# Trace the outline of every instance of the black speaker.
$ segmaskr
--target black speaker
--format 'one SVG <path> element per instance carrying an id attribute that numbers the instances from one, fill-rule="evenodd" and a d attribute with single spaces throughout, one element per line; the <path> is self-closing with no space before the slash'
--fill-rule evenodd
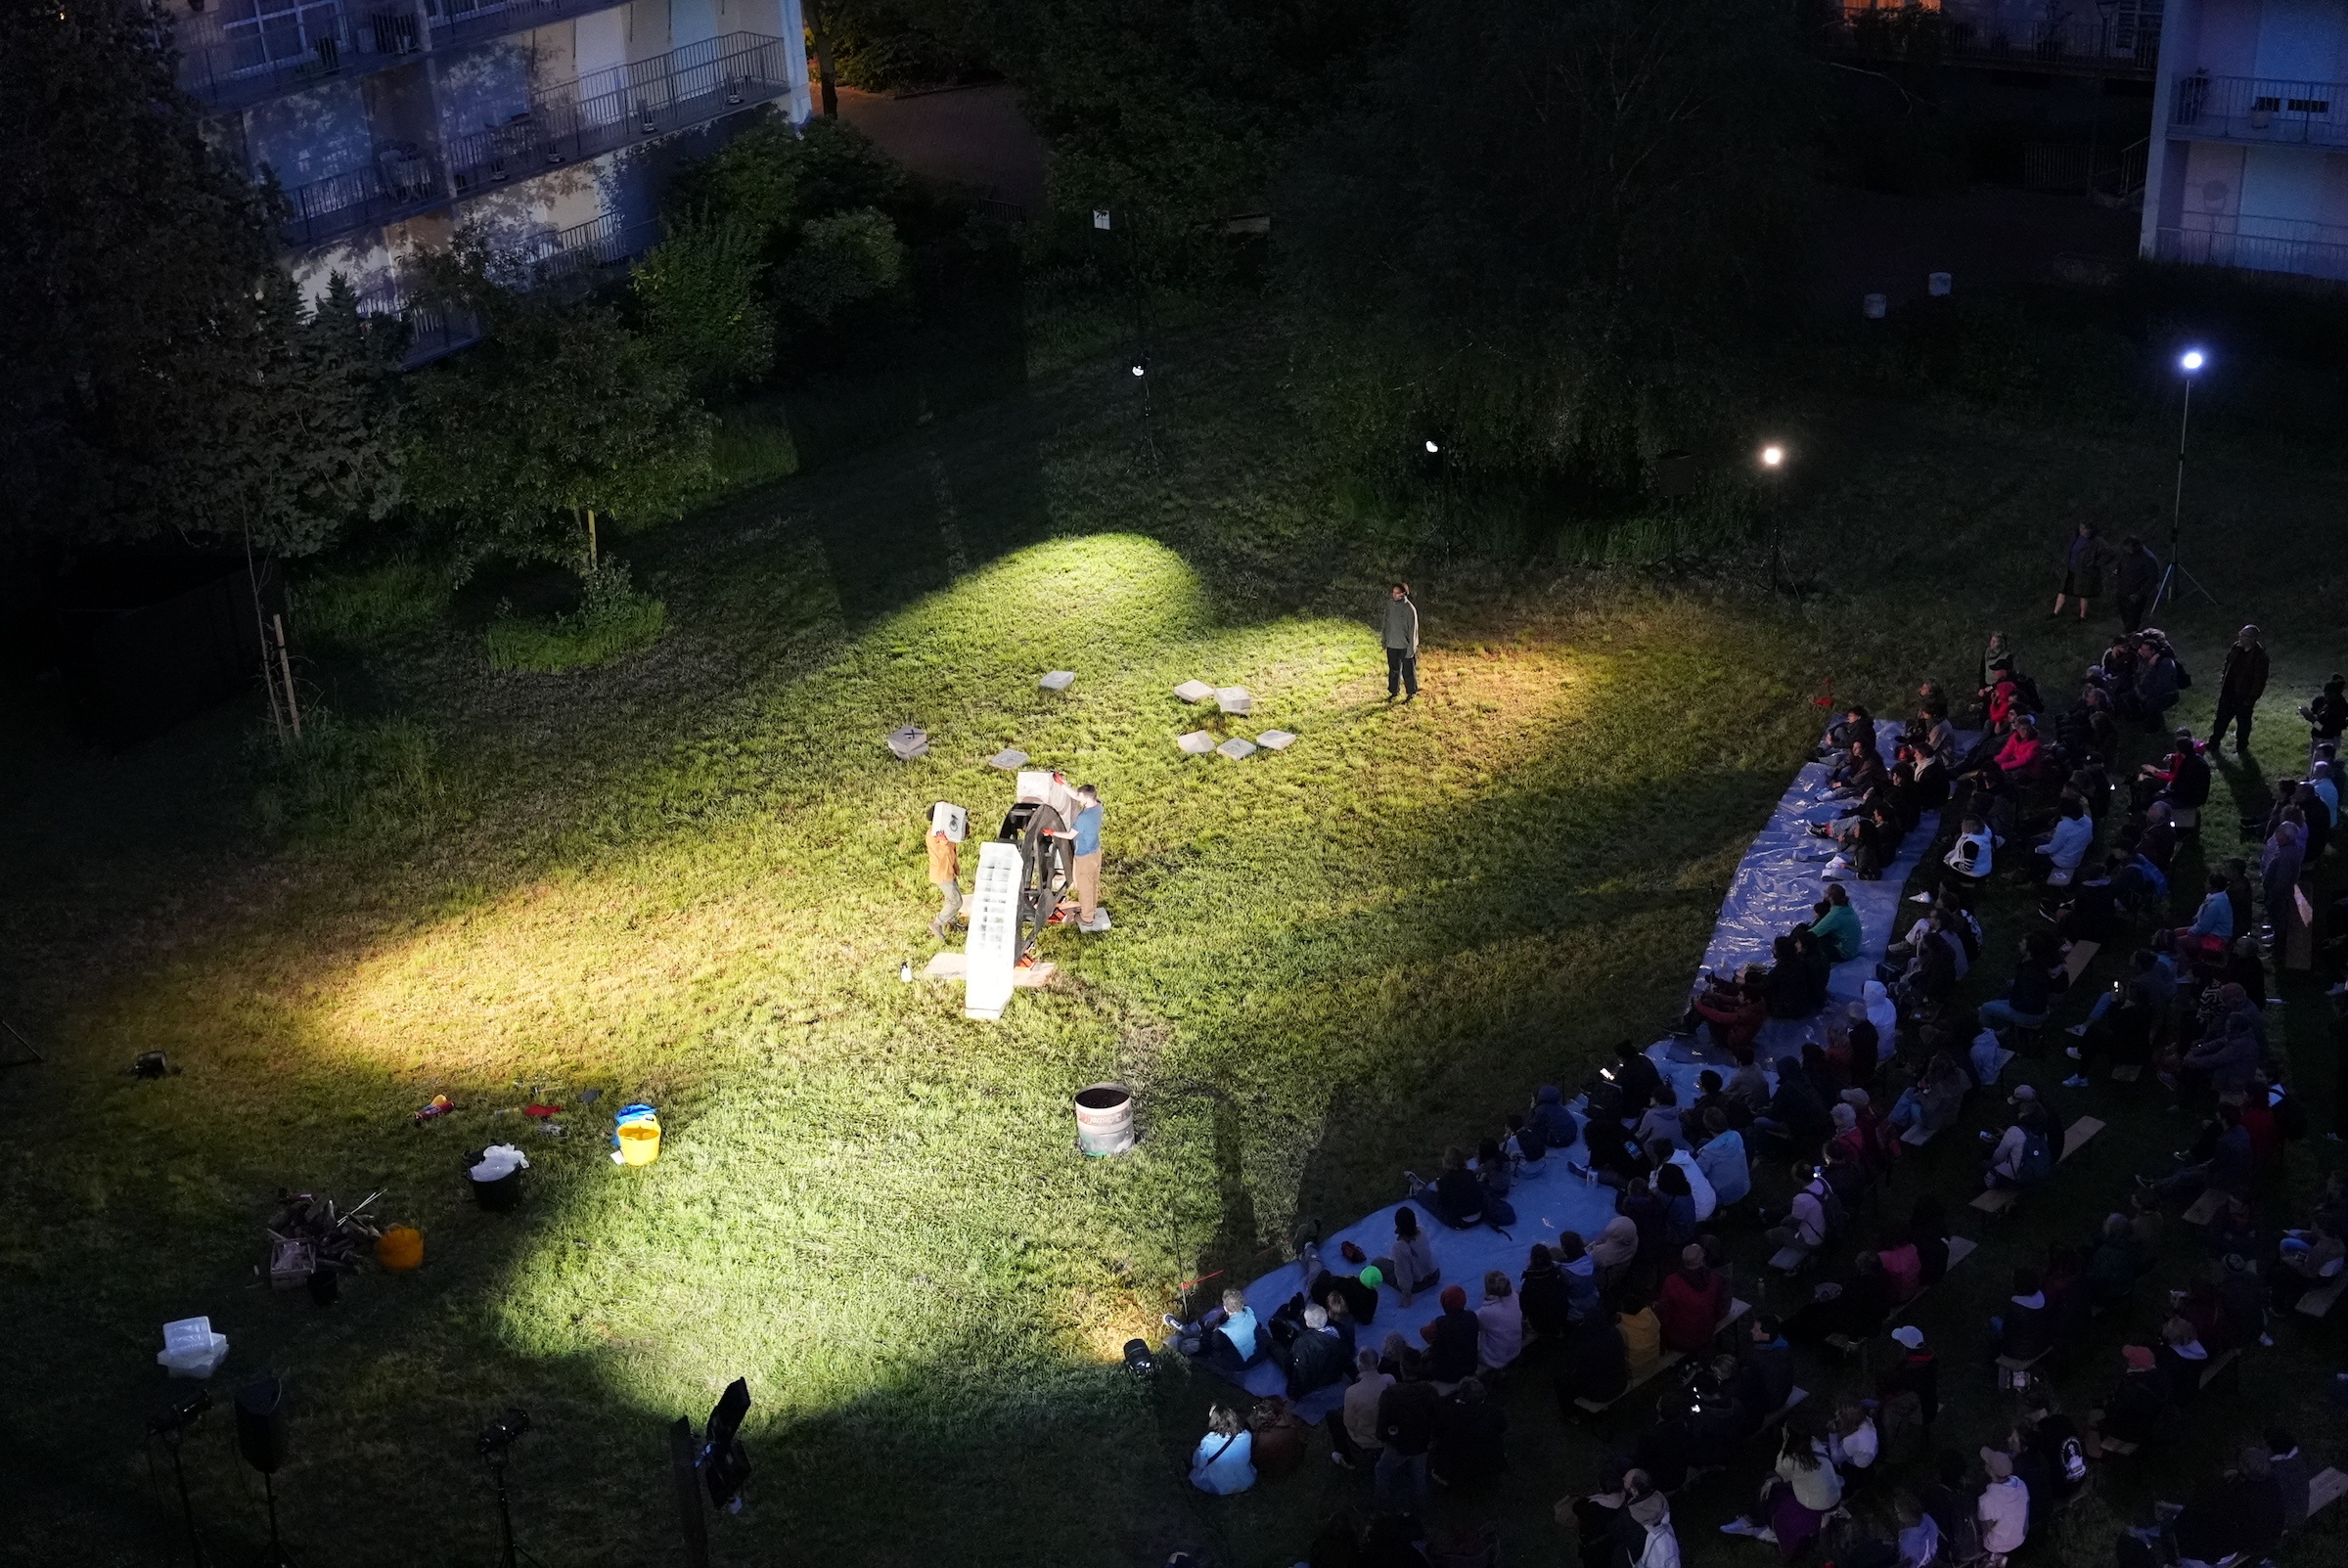
<path id="1" fill-rule="evenodd" d="M 244 1385 L 236 1393 L 236 1419 L 239 1450 L 248 1464 L 265 1475 L 273 1475 L 283 1464 L 287 1452 L 287 1433 L 281 1381 L 266 1377 Z"/>

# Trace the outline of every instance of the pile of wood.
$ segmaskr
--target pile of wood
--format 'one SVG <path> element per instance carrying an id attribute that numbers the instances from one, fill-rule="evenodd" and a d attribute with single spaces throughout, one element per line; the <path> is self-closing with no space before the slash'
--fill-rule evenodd
<path id="1" fill-rule="evenodd" d="M 334 1201 L 308 1193 L 280 1192 L 279 1208 L 267 1227 L 269 1245 L 268 1273 L 273 1287 L 284 1290 L 302 1288 L 319 1270 L 356 1271 L 360 1259 L 370 1253 L 382 1231 L 362 1215 L 382 1194 L 381 1188 L 348 1210 L 339 1210 Z"/>

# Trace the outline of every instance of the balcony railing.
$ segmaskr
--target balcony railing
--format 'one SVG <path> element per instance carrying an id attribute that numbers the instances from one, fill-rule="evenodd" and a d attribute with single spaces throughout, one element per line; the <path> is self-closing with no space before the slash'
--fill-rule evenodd
<path id="1" fill-rule="evenodd" d="M 2199 138 L 2348 147 L 2348 83 L 2197 74 L 2178 78 L 2171 108 L 2171 125 Z"/>
<path id="2" fill-rule="evenodd" d="M 657 221 L 625 223 L 615 214 L 607 214 L 571 228 L 538 236 L 502 260 L 506 283 L 524 289 L 581 287 L 636 258 L 659 239 Z M 414 297 L 394 282 L 361 292 L 357 305 L 362 314 L 398 323 L 404 332 L 401 366 L 412 369 L 479 340 L 484 331 L 477 314 Z"/>
<path id="3" fill-rule="evenodd" d="M 734 32 L 652 59 L 603 70 L 534 95 L 530 110 L 501 125 L 453 140 L 445 151 L 457 195 L 474 196 L 497 185 L 719 117 L 738 109 L 783 97 L 790 91 L 790 43 L 754 34 Z"/>
<path id="4" fill-rule="evenodd" d="M 2158 260 L 2288 274 L 2348 283 L 2348 232 L 2331 230 L 2339 239 L 2291 238 L 2296 229 L 2317 230 L 2318 224 L 2299 225 L 2274 220 L 2243 219 L 2238 222 L 2271 222 L 2280 233 L 2264 234 L 2165 227 L 2156 231 L 2154 253 Z"/>
<path id="5" fill-rule="evenodd" d="M 530 109 L 502 125 L 452 140 L 438 156 L 405 143 L 379 148 L 371 164 L 289 189 L 283 234 L 289 245 L 311 246 L 418 214 L 623 147 L 703 123 L 790 93 L 790 46 L 785 40 L 736 32 L 533 93 Z"/>
<path id="6" fill-rule="evenodd" d="M 178 28 L 180 86 L 217 112 L 234 111 L 339 76 L 357 76 L 397 66 L 429 53 L 446 53 L 502 36 L 611 8 L 613 0 L 320 0 L 273 15 L 264 25 L 223 22 L 210 15 L 183 20 Z"/>
<path id="7" fill-rule="evenodd" d="M 2055 0 L 2030 5 L 1982 0 L 1951 0 L 1945 4 L 1842 5 L 1833 42 L 1855 54 L 1921 63 L 1947 62 L 2003 68 L 2149 78 L 2156 68 L 2160 34 L 2159 12 L 2120 4 L 2109 10 L 2068 7 Z"/>

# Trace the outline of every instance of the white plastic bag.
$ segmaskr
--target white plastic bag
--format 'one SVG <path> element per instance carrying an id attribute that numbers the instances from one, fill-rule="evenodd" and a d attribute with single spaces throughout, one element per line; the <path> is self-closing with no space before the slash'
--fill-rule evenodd
<path id="1" fill-rule="evenodd" d="M 474 1181 L 485 1183 L 500 1180 L 517 1169 L 526 1169 L 530 1163 L 522 1152 L 511 1143 L 487 1146 L 483 1151 L 481 1159 L 473 1167 L 470 1174 Z"/>

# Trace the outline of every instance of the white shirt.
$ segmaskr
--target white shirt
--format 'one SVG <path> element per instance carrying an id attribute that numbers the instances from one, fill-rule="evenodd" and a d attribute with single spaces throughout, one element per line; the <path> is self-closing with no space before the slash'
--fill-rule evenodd
<path id="1" fill-rule="evenodd" d="M 1719 1204 L 1716 1190 L 1693 1154 L 1685 1148 L 1674 1148 L 1668 1163 L 1679 1167 L 1686 1177 L 1693 1196 L 1695 1220 L 1700 1223 L 1711 1218 Z"/>
<path id="2" fill-rule="evenodd" d="M 1978 1501 L 1977 1516 L 1983 1528 L 1983 1548 L 1992 1552 L 2011 1552 L 2020 1549 L 2026 1537 L 2029 1508 L 2028 1490 L 2019 1478 L 2010 1476 L 2002 1481 L 1993 1480 L 1985 1488 Z"/>
<path id="3" fill-rule="evenodd" d="M 1879 1440 L 1877 1429 L 1872 1419 L 1867 1419 L 1849 1435 L 1829 1435 L 1829 1456 L 1836 1464 L 1845 1468 L 1863 1470 L 1871 1467 L 1878 1456 Z"/>
<path id="4" fill-rule="evenodd" d="M 1523 1336 L 1523 1321 L 1519 1301 L 1512 1295 L 1501 1299 L 1485 1301 L 1475 1315 L 1479 1322 L 1478 1359 L 1483 1366 L 1499 1368 L 1510 1365 L 1521 1351 Z"/>
<path id="5" fill-rule="evenodd" d="M 1664 1518 L 1654 1525 L 1647 1527 L 1646 1537 L 1640 1553 L 1631 1568 L 1681 1568 L 1681 1553 L 1672 1522 L 1667 1511 Z"/>

